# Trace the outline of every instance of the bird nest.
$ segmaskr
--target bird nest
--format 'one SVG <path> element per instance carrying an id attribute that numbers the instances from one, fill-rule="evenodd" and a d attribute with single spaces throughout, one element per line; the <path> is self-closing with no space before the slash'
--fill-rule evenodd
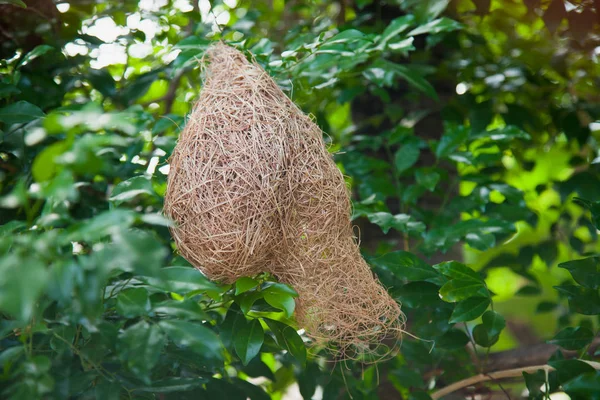
<path id="1" fill-rule="evenodd" d="M 217 44 L 207 51 L 209 63 L 203 88 L 171 157 L 164 212 L 177 223 L 172 232 L 180 253 L 212 280 L 230 283 L 240 277 L 269 272 L 298 292 L 296 319 L 317 346 L 327 348 L 339 359 L 388 356 L 395 347 L 382 344 L 391 341 L 397 344 L 403 329 L 404 317 L 397 302 L 389 296 L 360 254 L 350 221 L 351 207 L 349 192 L 343 177 L 326 148 L 321 129 L 285 95 L 270 76 L 256 62 L 249 62 L 241 52 L 224 44 Z"/>

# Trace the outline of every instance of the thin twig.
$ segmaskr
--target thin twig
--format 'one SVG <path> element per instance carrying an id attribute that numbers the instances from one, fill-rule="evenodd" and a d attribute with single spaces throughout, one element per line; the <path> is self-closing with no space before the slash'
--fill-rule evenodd
<path id="1" fill-rule="evenodd" d="M 555 370 L 552 366 L 546 364 L 542 365 L 538 365 L 512 369 L 493 372 L 486 374 L 481 374 L 456 382 L 437 391 L 430 396 L 435 400 L 461 389 L 479 383 L 493 380 L 517 377 L 522 376 L 522 372 L 533 373 L 539 370 L 550 371 Z M 588 364 L 597 370 L 600 370 L 600 363 L 586 360 L 578 360 Z"/>

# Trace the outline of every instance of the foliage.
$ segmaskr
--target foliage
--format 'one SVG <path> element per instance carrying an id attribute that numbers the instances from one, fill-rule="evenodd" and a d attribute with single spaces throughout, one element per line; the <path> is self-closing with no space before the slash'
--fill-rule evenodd
<path id="1" fill-rule="evenodd" d="M 575 5 L 554 0 L 549 5 L 517 0 L 377 2 L 221 2 L 192 4 L 185 1 L 92 1 L 64 3 L 0 0 L 0 208 L 0 391 L 2 398 L 176 398 L 279 399 L 294 388 L 305 398 L 426 398 L 437 389 L 490 368 L 488 354 L 519 347 L 518 321 L 529 321 L 533 337 L 576 352 L 579 359 L 593 360 L 600 308 L 597 231 L 600 219 L 600 171 L 597 164 L 600 112 L 596 90 L 600 68 L 594 29 L 600 11 L 590 1 Z M 334 363 L 313 352 L 293 319 L 295 291 L 266 275 L 242 278 L 232 286 L 211 282 L 177 255 L 161 210 L 170 154 L 191 105 L 201 89 L 201 61 L 208 44 L 220 38 L 252 54 L 305 111 L 311 113 L 329 136 L 333 151 L 353 190 L 355 223 L 361 227 L 364 255 L 407 314 L 409 332 L 398 356 L 382 364 Z M 563 389 L 574 399 L 597 397 L 600 375 L 588 364 L 556 352 L 548 362 L 555 371 L 526 373 L 522 381 L 502 390 L 528 389 L 532 399 Z"/>

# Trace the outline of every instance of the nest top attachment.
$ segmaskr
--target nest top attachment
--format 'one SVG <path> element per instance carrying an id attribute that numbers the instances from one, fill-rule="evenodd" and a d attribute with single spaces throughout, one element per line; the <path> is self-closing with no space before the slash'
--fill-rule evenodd
<path id="1" fill-rule="evenodd" d="M 206 81 L 172 156 L 164 212 L 177 223 L 172 232 L 181 254 L 211 279 L 230 283 L 243 276 L 252 276 L 269 271 L 282 282 L 292 285 L 298 293 L 296 318 L 316 345 L 328 349 L 339 359 L 388 356 L 396 347 L 404 325 L 404 318 L 399 306 L 380 284 L 360 254 L 351 226 L 349 192 L 342 175 L 327 150 L 319 127 L 292 102 L 258 64 L 248 61 L 240 51 L 223 44 L 218 44 L 207 51 L 209 62 Z"/>

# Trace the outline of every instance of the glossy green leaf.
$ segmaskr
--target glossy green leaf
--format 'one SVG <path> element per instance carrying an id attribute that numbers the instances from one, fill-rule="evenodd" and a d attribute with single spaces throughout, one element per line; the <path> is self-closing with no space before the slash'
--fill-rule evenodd
<path id="1" fill-rule="evenodd" d="M 199 323 L 195 323 L 181 320 L 164 320 L 159 322 L 159 326 L 176 345 L 183 348 L 188 349 L 203 358 L 221 361 L 223 360 L 223 347 L 218 337 L 213 331 Z"/>
<path id="2" fill-rule="evenodd" d="M 0 4 L 8 4 L 17 6 L 23 8 L 27 8 L 27 5 L 21 0 L 0 0 Z"/>
<path id="3" fill-rule="evenodd" d="M 596 229 L 600 230 L 600 201 L 590 201 L 576 196 L 573 200 L 575 202 L 590 210 L 592 216 L 592 220 Z"/>
<path id="4" fill-rule="evenodd" d="M 434 191 L 437 185 L 440 180 L 441 176 L 438 172 L 432 170 L 420 168 L 415 171 L 416 182 L 430 191 Z"/>
<path id="5" fill-rule="evenodd" d="M 382 231 L 387 234 L 391 228 L 392 228 L 400 232 L 413 233 L 419 233 L 425 231 L 425 226 L 422 222 L 414 221 L 412 217 L 406 214 L 399 214 L 393 215 L 387 212 L 376 212 L 374 213 L 367 213 L 367 217 L 369 221 L 381 227 Z"/>
<path id="6" fill-rule="evenodd" d="M 141 195 L 148 195 L 153 196 L 155 193 L 150 180 L 143 176 L 137 176 L 119 183 L 114 188 L 110 196 L 109 200 L 115 202 L 127 202 Z"/>
<path id="7" fill-rule="evenodd" d="M 151 307 L 147 290 L 144 288 L 134 288 L 130 289 L 126 289 L 120 292 L 117 297 L 116 311 L 122 316 L 130 318 L 147 314 Z"/>
<path id="8" fill-rule="evenodd" d="M 595 315 L 600 314 L 600 297 L 598 290 L 572 285 L 561 285 L 559 286 L 555 286 L 555 289 L 568 298 L 569 304 L 569 308 L 574 312 L 586 315 Z"/>
<path id="9" fill-rule="evenodd" d="M 248 365 L 251 360 L 258 355 L 264 340 L 264 331 L 258 319 L 252 319 L 251 321 L 247 321 L 243 315 L 239 315 L 235 321 L 233 329 L 235 333 L 234 338 L 234 346 L 236 353 L 244 365 Z"/>
<path id="10" fill-rule="evenodd" d="M 219 287 L 210 281 L 197 269 L 189 267 L 169 267 L 161 269 L 158 277 L 142 277 L 141 279 L 151 285 L 169 291 L 175 292 L 181 294 L 185 294 L 191 292 L 198 292 L 202 291 L 218 293 L 222 291 Z"/>
<path id="11" fill-rule="evenodd" d="M 466 333 L 460 330 L 456 329 L 451 329 L 439 338 L 435 340 L 435 345 L 440 348 L 449 350 L 453 350 L 463 348 L 469 342 L 469 338 Z"/>
<path id="12" fill-rule="evenodd" d="M 8 105 L 0 109 L 0 121 L 7 125 L 27 123 L 40 118 L 46 114 L 37 106 L 26 101 L 18 101 L 18 102 Z"/>
<path id="13" fill-rule="evenodd" d="M 442 18 L 437 19 L 425 24 L 418 27 L 408 33 L 409 36 L 414 36 L 427 33 L 432 34 L 438 34 L 444 32 L 449 32 L 463 28 L 461 24 L 455 21 L 445 17 Z"/>
<path id="14" fill-rule="evenodd" d="M 455 302 L 467 299 L 468 298 L 478 296 L 487 296 L 487 290 L 482 282 L 472 280 L 452 279 L 441 287 L 439 292 L 440 296 L 444 301 L 451 302 Z"/>
<path id="15" fill-rule="evenodd" d="M 21 59 L 17 65 L 17 69 L 18 68 L 22 67 L 28 64 L 35 59 L 49 52 L 50 51 L 54 50 L 54 47 L 44 44 L 37 46 L 29 52 L 23 57 Z"/>
<path id="16" fill-rule="evenodd" d="M 413 308 L 415 308 L 439 305 L 440 301 L 439 293 L 439 286 L 429 282 L 418 281 L 414 282 L 410 282 L 398 289 L 398 293 L 403 305 Z"/>
<path id="17" fill-rule="evenodd" d="M 198 303 L 190 299 L 183 300 L 185 301 L 171 300 L 167 300 L 156 304 L 151 308 L 154 313 L 176 317 L 188 320 L 196 320 L 201 321 L 210 319 L 208 316 L 203 310 Z"/>
<path id="18" fill-rule="evenodd" d="M 382 33 L 379 39 L 379 43 L 378 48 L 383 49 L 387 47 L 392 47 L 402 39 L 404 39 L 404 36 L 398 37 L 401 34 L 410 28 L 414 23 L 414 16 L 410 15 L 406 15 L 392 20 Z"/>
<path id="19" fill-rule="evenodd" d="M 567 269 L 571 274 L 576 282 L 585 287 L 593 289 L 598 289 L 600 286 L 600 257 L 590 257 L 588 258 L 564 262 L 558 265 L 561 268 Z"/>
<path id="20" fill-rule="evenodd" d="M 560 331 L 559 333 L 555 335 L 553 339 L 549 340 L 548 343 L 554 344 L 559 346 L 567 350 L 579 350 L 587 345 L 592 341 L 594 337 L 594 333 L 590 329 L 582 327 L 569 327 Z"/>
<path id="21" fill-rule="evenodd" d="M 432 283 L 441 284 L 445 283 L 446 280 L 434 269 L 429 265 L 413 254 L 405 251 L 397 251 L 388 253 L 383 256 L 373 260 L 374 263 L 387 269 L 395 275 L 401 278 L 405 278 L 411 281 L 427 281 Z"/>
<path id="22" fill-rule="evenodd" d="M 470 280 L 483 283 L 484 279 L 478 273 L 467 266 L 459 262 L 455 261 L 447 261 L 439 264 L 433 265 L 433 268 L 442 274 L 450 278 L 454 279 L 458 279 L 467 281 Z"/>
<path id="23" fill-rule="evenodd" d="M 260 283 L 256 280 L 248 277 L 242 277 L 238 279 L 237 279 L 235 283 L 236 291 L 235 289 L 235 294 L 238 295 L 242 293 L 246 292 L 258 286 L 259 284 Z"/>
<path id="24" fill-rule="evenodd" d="M 129 327 L 120 334 L 117 344 L 118 355 L 121 360 L 126 363 L 129 370 L 149 385 L 150 381 L 149 374 L 158 361 L 162 350 L 165 344 L 165 338 L 163 333 L 156 325 L 148 323 L 144 321 L 141 321 L 136 324 Z"/>
<path id="25" fill-rule="evenodd" d="M 576 395 L 584 396 L 584 398 L 592 398 L 586 396 L 593 396 L 597 395 L 600 391 L 600 370 L 593 373 L 589 373 L 578 376 L 572 380 L 568 382 L 563 385 L 565 392 L 570 393 Z"/>
<path id="26" fill-rule="evenodd" d="M 411 143 L 402 146 L 395 154 L 394 158 L 396 170 L 400 173 L 413 166 L 417 161 L 420 154 L 419 145 Z"/>
<path id="27" fill-rule="evenodd" d="M 43 261 L 33 255 L 31 255 L 21 257 L 13 253 L 0 258 L 0 310 L 14 318 L 25 321 L 31 317 L 38 298 L 47 284 L 48 273 Z"/>
<path id="28" fill-rule="evenodd" d="M 297 292 L 290 287 L 286 285 L 278 283 L 270 284 L 262 290 L 263 297 L 268 304 L 283 311 L 288 318 L 293 315 L 295 304 L 294 298 L 298 296 Z"/>
<path id="29" fill-rule="evenodd" d="M 490 299 L 486 297 L 473 297 L 457 303 L 452 314 L 449 323 L 467 322 L 475 319 L 484 313 L 490 304 Z"/>
<path id="30" fill-rule="evenodd" d="M 264 320 L 275 335 L 278 344 L 285 349 L 300 362 L 301 365 L 305 365 L 307 354 L 306 347 L 302 339 L 298 334 L 295 329 L 280 322 L 265 318 Z"/>
<path id="31" fill-rule="evenodd" d="M 558 378 L 559 382 L 564 383 L 569 381 L 578 376 L 585 374 L 594 373 L 595 369 L 590 365 L 584 361 L 573 359 L 569 359 L 565 360 L 549 361 L 548 364 L 556 369 L 558 374 Z"/>

